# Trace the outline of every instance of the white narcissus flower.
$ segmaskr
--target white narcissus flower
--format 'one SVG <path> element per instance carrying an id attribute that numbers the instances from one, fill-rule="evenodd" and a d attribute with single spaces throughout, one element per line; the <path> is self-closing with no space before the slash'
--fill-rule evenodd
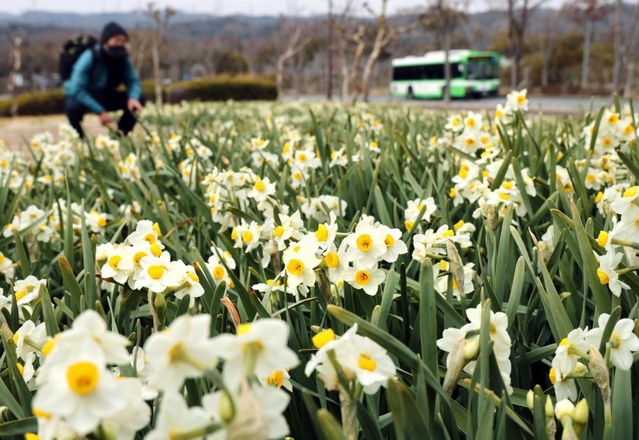
<path id="1" fill-rule="evenodd" d="M 160 256 L 149 255 L 142 258 L 140 262 L 142 269 L 135 284 L 135 289 L 147 288 L 153 292 L 159 293 L 163 292 L 168 288 L 175 287 L 178 283 L 171 266 L 171 260 L 169 252 L 163 252 Z"/>
<path id="2" fill-rule="evenodd" d="M 40 280 L 33 275 L 29 275 L 23 280 L 19 280 L 15 282 L 14 287 L 15 295 L 18 305 L 24 305 L 29 303 L 37 298 L 40 290 L 40 286 L 46 286 L 46 280 Z"/>
<path id="3" fill-rule="evenodd" d="M 291 397 L 279 388 L 255 385 L 251 387 L 246 385 L 241 388 L 240 392 L 233 396 L 221 391 L 206 395 L 202 397 L 202 406 L 213 421 L 218 423 L 226 421 L 223 438 L 251 438 L 278 439 L 286 437 L 290 431 L 286 419 L 283 414 L 287 407 Z M 230 416 L 226 413 L 228 405 L 221 402 L 227 399 L 233 399 L 236 410 L 231 420 L 225 420 Z M 246 408 L 252 408 L 248 412 Z"/>
<path id="4" fill-rule="evenodd" d="M 171 269 L 175 276 L 178 286 L 185 286 L 174 294 L 177 299 L 182 299 L 185 295 L 189 294 L 189 307 L 194 307 L 195 303 L 195 298 L 201 297 L 204 293 L 204 290 L 202 286 L 193 266 L 184 264 L 181 260 L 177 260 L 171 263 Z"/>
<path id="5" fill-rule="evenodd" d="M 294 291 L 298 285 L 303 284 L 310 287 L 315 283 L 316 275 L 313 269 L 320 264 L 321 260 L 315 256 L 315 249 L 308 245 L 296 245 L 284 251 L 283 258 L 283 262 L 285 266 L 285 271 L 287 275 L 287 287 Z"/>
<path id="6" fill-rule="evenodd" d="M 359 383 L 364 387 L 364 392 L 368 394 L 373 394 L 377 392 L 381 386 L 386 386 L 388 379 L 396 377 L 396 367 L 385 349 L 369 338 L 354 334 L 347 343 L 339 346 L 336 350 L 336 357 L 341 366 L 347 371 L 355 374 Z"/>
<path id="7" fill-rule="evenodd" d="M 177 392 L 187 378 L 200 377 L 206 369 L 213 368 L 218 364 L 218 346 L 215 340 L 209 337 L 210 332 L 211 318 L 207 313 L 194 316 L 183 315 L 174 320 L 166 330 L 152 335 L 147 340 L 144 347 L 148 360 L 154 368 L 149 377 L 149 386 L 162 390 Z"/>
<path id="8" fill-rule="evenodd" d="M 171 440 L 177 438 L 182 433 L 190 433 L 202 429 L 202 436 L 188 437 L 194 439 L 204 439 L 204 430 L 210 423 L 210 418 L 201 407 L 188 407 L 183 396 L 175 392 L 167 392 L 164 395 L 160 404 L 160 409 L 154 429 L 145 436 L 145 440 Z"/>
<path id="9" fill-rule="evenodd" d="M 571 331 L 567 336 L 567 337 L 561 340 L 556 350 L 555 358 L 553 360 L 553 365 L 559 374 L 564 377 L 572 373 L 576 367 L 579 359 L 581 358 L 581 354 L 585 354 L 589 350 L 589 345 L 585 338 L 588 329 L 584 330 L 578 328 Z"/>
<path id="10" fill-rule="evenodd" d="M 106 359 L 98 344 L 92 344 L 86 340 L 74 354 L 50 366 L 50 358 L 46 363 L 49 368 L 44 383 L 39 389 L 33 401 L 33 406 L 45 412 L 62 418 L 77 433 L 84 436 L 94 431 L 103 419 L 113 416 L 126 407 L 126 400 L 122 398 L 123 388 L 106 368 Z"/>
<path id="11" fill-rule="evenodd" d="M 344 270 L 341 277 L 354 288 L 360 290 L 364 290 L 365 293 L 371 296 L 377 295 L 379 285 L 387 278 L 384 271 L 378 268 L 377 263 L 375 263 L 370 266 L 365 265 L 355 260 L 354 266 Z"/>
<path id="12" fill-rule="evenodd" d="M 119 365 L 126 364 L 129 360 L 129 354 L 127 348 L 129 342 L 127 338 L 115 332 L 109 331 L 103 318 L 96 312 L 92 310 L 86 310 L 75 319 L 71 328 L 57 335 L 56 338 L 51 340 L 54 345 L 47 357 L 47 361 L 44 367 L 48 369 L 51 364 L 62 362 L 70 356 L 86 343 L 96 345 L 103 354 L 107 363 Z"/>
<path id="13" fill-rule="evenodd" d="M 406 244 L 402 240 L 402 233 L 399 229 L 395 228 L 392 229 L 383 225 L 379 227 L 386 236 L 384 242 L 386 246 L 386 252 L 381 255 L 381 259 L 390 263 L 397 261 L 399 255 L 407 254 L 408 250 Z"/>
<path id="14" fill-rule="evenodd" d="M 334 244 L 328 247 L 326 254 L 325 252 L 324 258 L 328 271 L 327 276 L 332 283 L 336 283 L 341 280 L 343 280 L 343 271 L 348 268 L 348 262 L 345 250 L 346 245 L 343 241 L 338 249 L 336 249 Z"/>
<path id="15" fill-rule="evenodd" d="M 311 358 L 305 366 L 305 372 L 306 376 L 310 376 L 313 371 L 317 371 L 318 375 L 323 381 L 326 389 L 330 391 L 338 389 L 339 383 L 336 371 L 329 357 L 330 352 L 336 350 L 343 345 L 348 344 L 349 339 L 355 335 L 357 331 L 357 323 L 350 328 L 340 337 L 337 339 L 332 329 L 326 329 L 313 336 L 312 340 L 314 345 L 318 350 Z"/>
<path id="16" fill-rule="evenodd" d="M 25 360 L 28 353 L 37 352 L 39 347 L 41 348 L 45 343 L 47 339 L 46 328 L 44 322 L 36 326 L 31 320 L 27 320 L 16 332 L 13 336 L 13 339 L 16 345 L 17 356 Z"/>
<path id="17" fill-rule="evenodd" d="M 364 265 L 370 266 L 378 262 L 387 251 L 387 247 L 385 241 L 386 235 L 382 229 L 373 227 L 368 222 L 360 221 L 357 226 L 354 232 L 348 235 L 344 240 L 348 246 L 347 251 L 347 255 L 350 262 L 358 261 Z"/>
<path id="18" fill-rule="evenodd" d="M 159 241 L 158 239 L 161 235 L 161 230 L 158 224 L 154 223 L 149 220 L 141 220 L 137 225 L 135 231 L 127 237 L 126 241 L 128 244 L 135 245 L 142 241 L 146 241 L 151 245 L 157 243 L 162 250 L 164 247 Z"/>
<path id="19" fill-rule="evenodd" d="M 622 289 L 631 289 L 628 285 L 619 280 L 619 276 L 615 270 L 623 258 L 623 253 L 615 253 L 613 249 L 608 249 L 607 253 L 599 258 L 599 262 L 600 266 L 597 270 L 597 274 L 601 283 L 608 286 L 613 294 L 619 297 Z"/>
<path id="20" fill-rule="evenodd" d="M 237 329 L 237 335 L 223 334 L 214 338 L 216 348 L 224 361 L 224 380 L 228 387 L 233 390 L 247 374 L 254 374 L 259 377 L 268 376 L 277 370 L 293 368 L 300 363 L 297 354 L 288 347 L 289 329 L 287 322 L 277 319 L 260 319 L 252 323 L 240 324 Z"/>
<path id="21" fill-rule="evenodd" d="M 125 246 L 107 248 L 106 255 L 106 260 L 104 264 L 101 268 L 101 277 L 107 279 L 112 279 L 120 284 L 125 284 L 129 277 L 135 269 L 132 256 L 130 255 L 131 247 L 126 246 Z"/>
<path id="22" fill-rule="evenodd" d="M 122 398 L 126 403 L 125 407 L 119 412 L 103 421 L 109 432 L 113 433 L 118 440 L 130 440 L 134 439 L 137 432 L 149 424 L 150 416 L 150 409 L 143 398 L 143 390 L 141 382 L 135 378 L 121 378 L 119 381 L 123 393 Z"/>
<path id="23" fill-rule="evenodd" d="M 619 320 L 615 325 L 609 340 L 610 344 L 610 361 L 618 368 L 626 371 L 630 369 L 633 363 L 633 352 L 639 351 L 639 339 L 634 332 L 634 321 L 630 319 L 625 318 Z M 610 316 L 604 313 L 599 316 L 598 323 L 599 327 L 591 330 L 587 333 L 586 338 L 589 344 L 598 347 L 600 346 L 602 335 Z"/>
<path id="24" fill-rule="evenodd" d="M 639 207 L 635 202 L 639 197 L 639 186 L 634 186 L 625 190 L 622 197 L 609 204 L 611 209 L 622 217 L 622 221 L 633 221 L 639 217 Z"/>
<path id="25" fill-rule="evenodd" d="M 490 330 L 489 334 L 491 339 L 494 343 L 494 349 L 496 357 L 501 358 L 500 354 L 506 352 L 510 353 L 511 340 L 507 330 L 508 324 L 507 315 L 502 312 L 495 313 L 490 310 Z M 481 324 L 482 305 L 478 304 L 476 308 L 467 309 L 466 313 L 470 323 L 465 326 L 469 330 L 479 331 Z"/>

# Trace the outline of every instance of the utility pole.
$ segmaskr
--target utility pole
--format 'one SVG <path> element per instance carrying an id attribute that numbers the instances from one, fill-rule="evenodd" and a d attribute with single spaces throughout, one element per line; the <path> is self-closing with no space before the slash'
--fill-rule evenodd
<path id="1" fill-rule="evenodd" d="M 327 46 L 328 54 L 327 52 L 328 63 L 327 61 L 328 66 L 327 97 L 328 101 L 332 99 L 332 77 L 333 55 L 332 40 L 333 34 L 332 11 L 332 7 L 333 3 L 332 0 L 328 0 L 328 27 Z"/>

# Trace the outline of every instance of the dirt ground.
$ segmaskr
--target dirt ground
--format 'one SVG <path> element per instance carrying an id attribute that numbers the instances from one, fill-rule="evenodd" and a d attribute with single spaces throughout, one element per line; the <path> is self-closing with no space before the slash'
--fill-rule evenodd
<path id="1" fill-rule="evenodd" d="M 25 149 L 25 144 L 24 139 L 28 140 L 34 135 L 41 132 L 48 131 L 57 136 L 59 124 L 68 122 L 64 115 L 54 115 L 52 116 L 22 117 L 12 118 L 0 118 L 0 139 L 4 140 L 8 149 L 13 150 Z M 101 126 L 98 117 L 94 115 L 87 115 L 83 122 L 84 129 L 93 135 L 102 134 L 106 134 L 107 130 Z"/>

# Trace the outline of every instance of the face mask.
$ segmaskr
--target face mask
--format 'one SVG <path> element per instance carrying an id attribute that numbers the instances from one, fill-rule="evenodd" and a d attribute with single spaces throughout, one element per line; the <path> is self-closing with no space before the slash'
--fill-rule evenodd
<path id="1" fill-rule="evenodd" d="M 125 46 L 107 46 L 106 51 L 106 52 L 110 57 L 115 58 L 122 58 L 127 56 L 128 54 L 127 50 Z"/>

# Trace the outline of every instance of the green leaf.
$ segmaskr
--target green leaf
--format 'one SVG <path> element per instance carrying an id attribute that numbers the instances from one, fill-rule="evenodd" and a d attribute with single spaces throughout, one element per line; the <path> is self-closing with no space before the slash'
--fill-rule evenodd
<path id="1" fill-rule="evenodd" d="M 419 408 L 410 390 L 402 383 L 393 379 L 389 379 L 387 386 L 387 398 L 389 407 L 392 415 L 396 436 L 398 438 L 407 438 L 417 440 L 433 438 L 431 430 Z"/>
<path id="2" fill-rule="evenodd" d="M 49 293 L 47 287 L 41 284 L 40 289 L 40 298 L 42 306 L 42 310 L 45 323 L 45 327 L 47 332 L 47 336 L 54 337 L 59 331 L 57 321 Z"/>
<path id="3" fill-rule="evenodd" d="M 23 435 L 27 433 L 34 433 L 38 432 L 38 425 L 36 417 L 29 417 L 18 420 L 7 422 L 0 424 L 0 438 L 6 438 L 10 436 L 14 436 Z"/>
<path id="4" fill-rule="evenodd" d="M 348 440 L 343 431 L 341 427 L 333 415 L 324 409 L 319 409 L 317 412 L 317 422 L 322 432 L 322 437 L 327 440 Z"/>
<path id="5" fill-rule="evenodd" d="M 626 371 L 617 368 L 614 376 L 612 392 L 612 422 L 611 439 L 633 439 L 633 421 L 636 412 L 633 403 L 633 390 L 630 370 Z"/>

